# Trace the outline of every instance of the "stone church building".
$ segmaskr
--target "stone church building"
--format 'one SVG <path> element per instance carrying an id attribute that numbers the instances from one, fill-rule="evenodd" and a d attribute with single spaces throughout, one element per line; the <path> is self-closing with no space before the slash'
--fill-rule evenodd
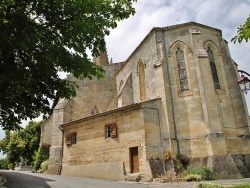
<path id="1" fill-rule="evenodd" d="M 231 58 L 227 42 L 223 39 L 221 30 L 194 22 L 189 22 L 183 24 L 160 28 L 153 28 L 124 62 L 118 63 L 109 63 L 106 51 L 93 60 L 105 70 L 105 80 L 77 80 L 70 75 L 68 79 L 75 80 L 79 86 L 76 97 L 70 100 L 59 99 L 54 108 L 52 116 L 42 127 L 41 144 L 50 144 L 50 160 L 48 173 L 118 180 L 124 180 L 125 176 L 132 173 L 142 174 L 150 178 L 153 173 L 150 163 L 151 159 L 164 159 L 164 152 L 171 151 L 174 155 L 182 154 L 190 158 L 190 166 L 209 166 L 221 177 L 237 177 L 250 174 L 250 154 L 249 117 L 244 96 L 237 84 L 238 77 L 237 65 Z"/>

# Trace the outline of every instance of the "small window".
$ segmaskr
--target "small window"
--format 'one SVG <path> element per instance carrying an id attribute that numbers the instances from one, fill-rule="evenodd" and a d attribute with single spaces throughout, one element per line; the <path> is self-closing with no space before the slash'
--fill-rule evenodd
<path id="1" fill-rule="evenodd" d="M 73 145 L 77 143 L 77 133 L 70 133 L 67 135 L 66 144 L 69 145 Z"/>
<path id="2" fill-rule="evenodd" d="M 116 123 L 111 123 L 113 124 L 109 124 L 105 126 L 105 137 L 107 138 L 111 138 L 109 137 L 113 138 L 116 138 L 117 136 L 117 127 Z"/>
<path id="3" fill-rule="evenodd" d="M 77 143 L 77 134 L 76 133 L 72 133 L 72 137 L 71 141 L 72 145 Z"/>

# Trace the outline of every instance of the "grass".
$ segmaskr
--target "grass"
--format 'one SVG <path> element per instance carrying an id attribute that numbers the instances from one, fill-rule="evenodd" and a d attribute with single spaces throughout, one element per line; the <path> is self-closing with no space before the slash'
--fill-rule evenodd
<path id="1" fill-rule="evenodd" d="M 210 168 L 202 166 L 203 167 L 199 167 L 190 169 L 184 171 L 184 176 L 187 181 L 197 181 L 206 180 L 210 180 L 214 179 L 213 175 L 213 171 Z"/>
<path id="2" fill-rule="evenodd" d="M 250 188 L 250 184 L 249 183 L 245 184 L 232 186 L 226 186 L 218 185 L 206 184 L 202 184 L 201 188 L 230 188 L 228 187 L 233 188 Z"/>

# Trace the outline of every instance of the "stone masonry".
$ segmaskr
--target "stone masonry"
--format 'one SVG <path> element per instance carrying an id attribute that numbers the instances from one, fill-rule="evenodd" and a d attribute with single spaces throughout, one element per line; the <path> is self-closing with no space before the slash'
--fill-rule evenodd
<path id="1" fill-rule="evenodd" d="M 163 155 L 166 150 L 171 150 L 174 155 L 180 153 L 186 155 L 191 161 L 191 166 L 205 165 L 213 168 L 219 177 L 228 178 L 246 176 L 250 174 L 249 160 L 250 150 L 249 116 L 244 97 L 237 84 L 238 76 L 237 65 L 231 58 L 227 43 L 222 37 L 222 31 L 218 29 L 193 22 L 161 28 L 153 28 L 127 59 L 121 63 L 109 63 L 106 51 L 93 61 L 105 69 L 105 80 L 77 80 L 70 75 L 68 79 L 75 80 L 79 86 L 76 97 L 68 101 L 60 99 L 54 109 L 51 119 L 44 123 L 41 144 L 51 144 L 49 173 L 60 173 L 70 175 L 120 180 L 124 179 L 125 175 L 135 171 L 145 176 L 148 180 L 152 178 L 152 172 L 150 167 L 149 160 L 158 158 L 163 159 Z M 116 132 L 115 137 L 107 137 L 107 128 L 108 124 L 115 124 Z M 73 144 L 69 144 L 68 135 L 74 133 L 76 137 Z"/>

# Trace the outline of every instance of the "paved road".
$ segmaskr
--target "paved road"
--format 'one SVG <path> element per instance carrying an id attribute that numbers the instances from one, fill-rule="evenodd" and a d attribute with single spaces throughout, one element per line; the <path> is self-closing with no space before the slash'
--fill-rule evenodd
<path id="1" fill-rule="evenodd" d="M 191 188 L 196 187 L 200 183 L 195 182 L 191 182 L 169 183 L 147 183 L 125 182 L 121 182 L 106 180 L 95 179 L 75 177 L 44 174 L 37 174 L 29 172 L 12 171 L 8 171 L 0 170 L 0 176 L 1 176 L 7 179 L 7 184 L 6 182 L 5 187 L 10 188 L 101 188 L 152 188 L 156 187 L 163 188 Z M 228 185 L 231 184 L 237 184 L 250 183 L 250 178 L 246 179 L 238 180 L 228 180 L 212 181 L 216 183 Z"/>

